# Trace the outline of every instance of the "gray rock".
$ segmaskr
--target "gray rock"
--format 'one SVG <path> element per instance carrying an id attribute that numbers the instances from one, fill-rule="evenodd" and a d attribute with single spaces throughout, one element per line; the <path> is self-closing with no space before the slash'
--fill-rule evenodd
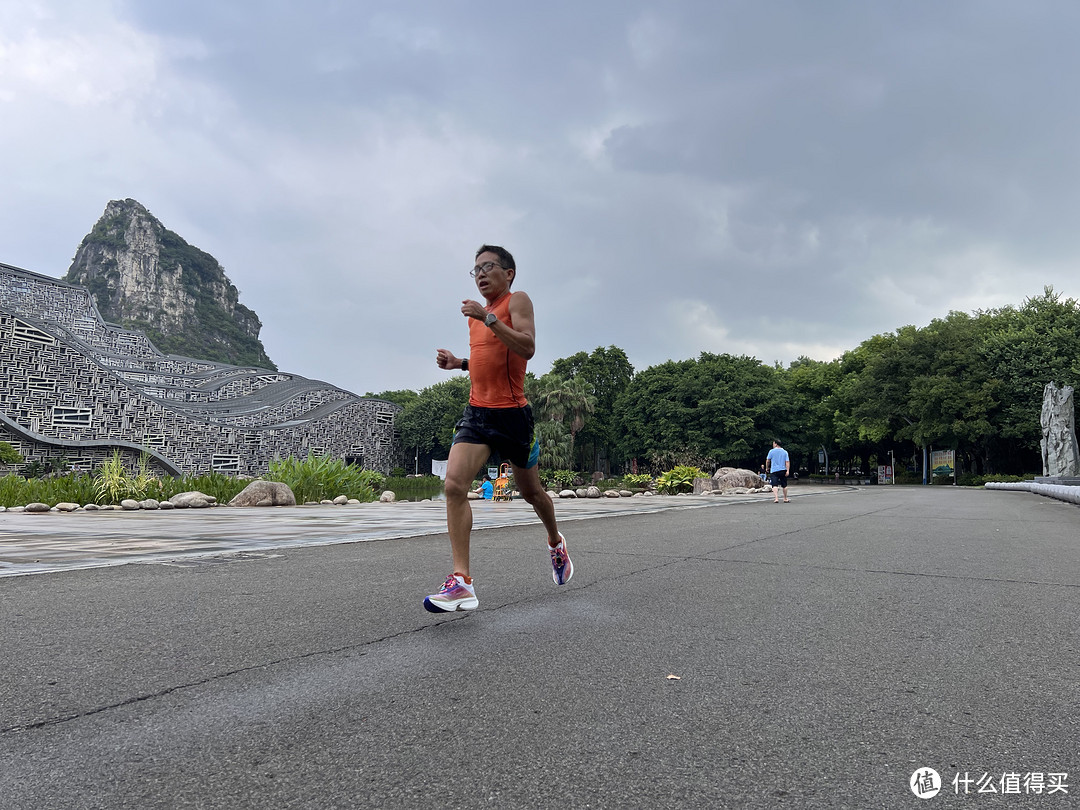
<path id="1" fill-rule="evenodd" d="M 335 505 L 343 505 L 347 504 L 349 499 L 345 495 L 340 495 L 333 499 L 332 502 Z"/>
<path id="2" fill-rule="evenodd" d="M 169 499 L 175 508 L 206 508 L 217 502 L 216 498 L 197 491 L 189 491 L 191 492 L 180 493 Z"/>
<path id="3" fill-rule="evenodd" d="M 693 479 L 693 494 L 697 495 L 706 494 L 712 494 L 716 487 L 712 478 L 702 478 L 698 477 Z"/>
<path id="4" fill-rule="evenodd" d="M 176 507 L 169 501 L 164 501 L 159 503 L 159 509 L 164 510 L 172 510 Z"/>
<path id="5" fill-rule="evenodd" d="M 15 513 L 20 513 L 26 511 L 26 506 L 16 506 L 6 510 Z"/>
<path id="6" fill-rule="evenodd" d="M 290 487 L 283 483 L 273 481 L 257 480 L 250 483 L 229 502 L 229 506 L 238 507 L 269 506 L 296 506 L 295 496 Z"/>
<path id="7" fill-rule="evenodd" d="M 611 498 L 617 498 L 621 497 L 619 491 L 611 489 L 613 490 L 607 490 L 603 493 L 604 497 Z"/>
<path id="8" fill-rule="evenodd" d="M 713 488 L 725 491 L 740 487 L 748 489 L 755 489 L 761 486 L 762 482 L 759 474 L 747 469 L 722 467 L 713 474 Z"/>
<path id="9" fill-rule="evenodd" d="M 145 510 L 158 510 L 160 507 L 160 502 L 157 500 L 152 498 L 148 498 L 141 501 L 140 504 L 141 508 Z"/>
<path id="10" fill-rule="evenodd" d="M 558 497 L 563 498 L 577 498 L 578 496 L 576 491 L 571 489 L 564 489 L 558 493 Z"/>
<path id="11" fill-rule="evenodd" d="M 136 511 L 140 509 L 141 505 L 139 501 L 132 499 L 123 499 L 120 504 L 121 508 L 126 511 Z"/>
<path id="12" fill-rule="evenodd" d="M 101 508 L 95 503 L 88 503 L 83 506 L 84 511 L 97 511 Z"/>
<path id="13" fill-rule="evenodd" d="M 79 510 L 80 506 L 78 504 L 67 502 L 56 503 L 55 510 L 62 512 L 73 512 Z"/>
<path id="14" fill-rule="evenodd" d="M 622 497 L 631 497 L 635 494 L 634 493 L 628 490 L 620 490 L 618 494 Z"/>
<path id="15" fill-rule="evenodd" d="M 589 486 L 586 491 L 586 497 L 594 499 L 602 497 L 602 494 L 599 488 L 595 486 Z"/>
<path id="16" fill-rule="evenodd" d="M 46 504 L 38 502 L 34 502 L 26 505 L 24 509 L 25 512 L 34 513 L 46 513 L 51 511 L 51 507 Z"/>
<path id="17" fill-rule="evenodd" d="M 394 492 L 389 490 L 385 490 L 380 496 L 379 501 L 382 503 L 391 503 L 395 501 L 396 497 Z"/>
<path id="18" fill-rule="evenodd" d="M 1074 389 L 1067 385 L 1058 388 L 1054 382 L 1050 382 L 1044 388 L 1041 421 L 1042 430 L 1041 449 L 1044 476 L 1074 477 L 1080 474 L 1080 457 L 1075 429 Z"/>

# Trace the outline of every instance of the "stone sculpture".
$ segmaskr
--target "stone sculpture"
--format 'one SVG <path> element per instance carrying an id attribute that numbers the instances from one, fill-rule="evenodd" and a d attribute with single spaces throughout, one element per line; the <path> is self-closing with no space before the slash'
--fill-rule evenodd
<path id="1" fill-rule="evenodd" d="M 1052 381 L 1045 386 L 1041 414 L 1042 437 L 1041 450 L 1044 476 L 1073 477 L 1080 474 L 1080 460 L 1075 429 L 1075 416 L 1073 388 L 1067 385 L 1059 387 Z"/>

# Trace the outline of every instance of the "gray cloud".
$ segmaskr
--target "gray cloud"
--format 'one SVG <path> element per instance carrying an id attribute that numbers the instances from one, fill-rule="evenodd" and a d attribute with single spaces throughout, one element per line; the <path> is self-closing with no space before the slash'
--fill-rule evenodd
<path id="1" fill-rule="evenodd" d="M 947 4 L 559 2 L 521 8 L 506 3 L 184 3 L 43 0 L 31 6 L 0 7 L 0 207 L 0 260 L 58 277 L 109 198 L 135 197 L 184 238 L 215 255 L 264 322 L 263 341 L 280 367 L 359 391 L 423 387 L 444 378 L 433 362 L 436 347 L 465 350 L 460 300 L 476 294 L 466 273 L 474 248 L 484 241 L 506 244 L 520 260 L 520 282 L 537 304 L 539 374 L 559 357 L 611 344 L 624 348 L 637 368 L 713 350 L 787 362 L 802 354 L 827 359 L 879 332 L 964 310 L 1015 304 L 1049 284 L 1075 296 L 1078 104 L 1068 82 L 1078 65 L 1071 39 L 1080 10 L 1067 2 L 956 2 Z"/>

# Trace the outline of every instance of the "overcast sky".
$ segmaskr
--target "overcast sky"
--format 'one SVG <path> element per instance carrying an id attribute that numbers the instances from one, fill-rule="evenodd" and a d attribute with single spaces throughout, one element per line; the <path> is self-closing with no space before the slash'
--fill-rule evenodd
<path id="1" fill-rule="evenodd" d="M 479 297 L 468 274 L 476 247 L 485 242 L 506 245 L 520 265 L 515 289 L 527 290 L 536 306 L 537 353 L 529 369 L 543 375 L 555 359 L 613 344 L 625 350 L 636 370 L 709 352 L 752 355 L 767 363 L 834 358 L 872 335 L 960 311 L 1018 305 L 1047 286 L 1080 297 L 1080 47 L 1080 5 L 1071 0 L 850 2 L 551 0 L 545 3 L 328 0 L 0 0 L 0 261 L 59 279 L 110 199 L 135 198 L 182 238 L 215 256 L 263 324 L 262 341 L 277 367 L 355 391 L 418 390 L 448 377 L 434 365 L 437 347 L 468 353 L 461 299 Z"/>

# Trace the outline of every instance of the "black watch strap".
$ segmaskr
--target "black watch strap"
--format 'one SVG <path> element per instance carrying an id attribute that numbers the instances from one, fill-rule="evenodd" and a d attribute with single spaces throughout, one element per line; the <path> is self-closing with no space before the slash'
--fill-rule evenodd
<path id="1" fill-rule="evenodd" d="M 468 371 L 469 362 L 468 358 L 463 358 L 461 362 L 461 371 Z"/>

